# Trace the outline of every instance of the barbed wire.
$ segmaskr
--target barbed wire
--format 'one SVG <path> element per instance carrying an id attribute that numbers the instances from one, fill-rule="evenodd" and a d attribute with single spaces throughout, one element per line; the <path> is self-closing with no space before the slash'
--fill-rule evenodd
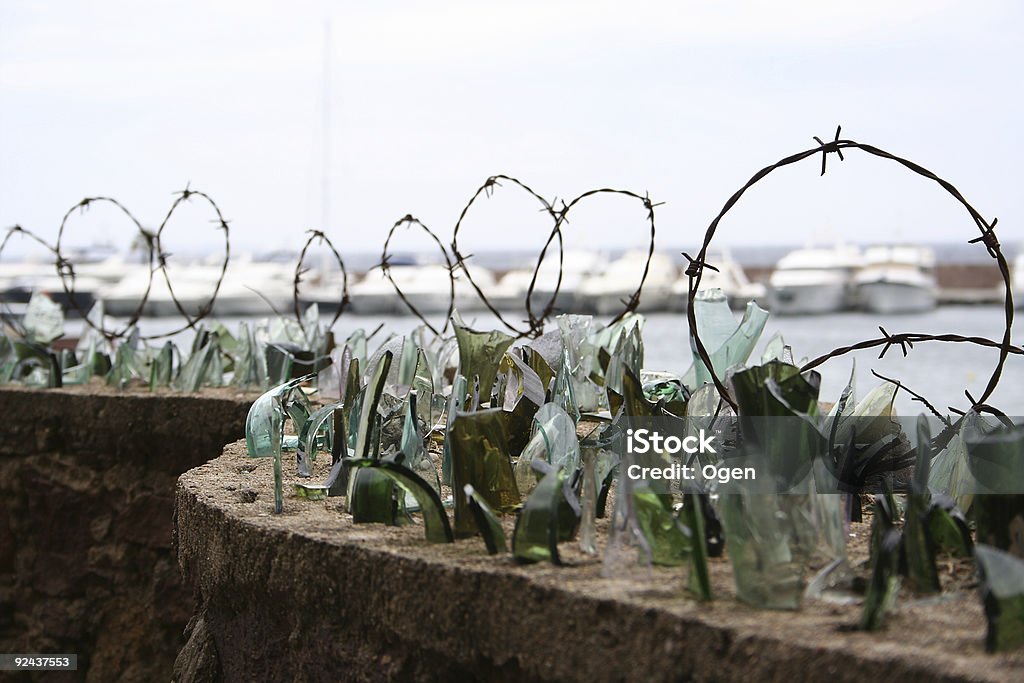
<path id="1" fill-rule="evenodd" d="M 550 202 L 524 183 L 513 177 L 501 174 L 488 177 L 472 196 L 460 213 L 453 230 L 451 246 L 451 251 L 458 266 L 462 267 L 468 281 L 482 303 L 506 329 L 520 337 L 538 336 L 537 317 L 533 315 L 531 300 L 538 274 L 547 249 L 547 244 L 540 254 L 525 299 L 525 307 L 528 318 L 527 323 L 529 327 L 523 330 L 506 320 L 501 311 L 490 301 L 465 264 L 473 254 L 463 254 L 459 249 L 458 240 L 465 218 L 481 195 L 490 198 L 494 195 L 495 188 L 505 187 L 501 181 L 505 181 L 524 192 L 541 204 L 541 212 L 549 215 L 553 222 L 553 235 L 556 231 L 559 236 L 559 267 L 554 292 L 545 307 L 540 319 L 546 318 L 553 310 L 561 284 L 563 272 L 563 256 L 561 234 L 558 229 L 559 221 L 558 215 Z"/>
<path id="2" fill-rule="evenodd" d="M 614 194 L 634 198 L 643 204 L 650 227 L 648 250 L 637 289 L 627 299 L 622 301 L 623 308 L 609 323 L 617 321 L 627 314 L 636 310 L 639 304 L 643 285 L 646 280 L 654 254 L 656 229 L 653 208 L 661 204 L 652 202 L 647 194 L 641 195 L 628 190 L 602 188 L 585 191 L 568 202 L 562 201 L 559 208 L 555 208 L 556 202 L 548 200 L 520 180 L 506 175 L 496 175 L 488 178 L 476 191 L 461 212 L 453 231 L 451 247 L 457 267 L 461 267 L 479 299 L 501 324 L 519 337 L 536 337 L 543 333 L 544 325 L 554 311 L 561 288 L 564 274 L 564 243 L 563 226 L 568 224 L 568 217 L 572 209 L 588 198 L 599 195 Z M 547 213 L 553 222 L 552 230 L 538 256 L 524 300 L 524 307 L 527 315 L 526 328 L 522 329 L 509 322 L 488 298 L 480 286 L 473 278 L 467 264 L 472 255 L 462 253 L 458 246 L 458 237 L 464 221 L 477 200 L 483 195 L 487 198 L 493 197 L 495 187 L 503 187 L 501 181 L 506 181 L 541 203 L 541 212 Z M 539 314 L 534 312 L 533 294 L 537 287 L 541 269 L 551 247 L 557 239 L 558 249 L 558 269 L 554 289 Z"/>
<path id="3" fill-rule="evenodd" d="M 350 304 L 348 288 L 348 273 L 342 257 L 329 237 L 319 230 L 308 230 L 309 236 L 300 252 L 296 264 L 293 282 L 293 313 L 304 334 L 308 334 L 305 325 L 300 304 L 300 285 L 302 281 L 302 277 L 308 270 L 303 267 L 306 255 L 314 240 L 318 240 L 321 245 L 326 245 L 335 259 L 340 269 L 342 280 L 342 285 L 336 309 L 333 317 L 327 327 L 332 328 L 343 312 Z"/>
<path id="4" fill-rule="evenodd" d="M 411 313 L 436 335 L 440 335 L 447 330 L 455 307 L 455 266 L 447 250 L 439 237 L 417 218 L 408 214 L 391 225 L 382 249 L 381 261 L 378 265 L 384 275 L 392 285 L 401 301 Z M 444 324 L 440 331 L 434 327 L 408 297 L 396 281 L 391 271 L 391 260 L 393 255 L 389 251 L 389 247 L 397 229 L 403 226 L 407 229 L 413 226 L 417 226 L 431 238 L 438 248 L 443 258 L 449 282 L 448 305 L 446 311 Z"/>
<path id="5" fill-rule="evenodd" d="M 518 337 L 537 337 L 553 314 L 562 285 L 564 268 L 564 227 L 568 224 L 570 211 L 590 197 L 607 194 L 623 195 L 642 203 L 650 230 L 647 253 L 636 290 L 622 302 L 623 308 L 610 322 L 615 322 L 638 307 L 655 249 L 655 235 L 654 204 L 649 197 L 627 190 L 602 188 L 586 191 L 568 202 L 562 201 L 558 207 L 521 181 L 508 175 L 494 175 L 486 179 L 463 208 L 453 229 L 450 252 L 440 237 L 412 215 L 407 215 L 393 224 L 385 239 L 379 267 L 406 308 L 435 334 L 445 333 L 455 309 L 457 273 L 461 270 L 478 300 L 503 325 Z M 216 202 L 207 194 L 187 185 L 175 198 L 156 231 L 147 230 L 136 216 L 118 200 L 107 196 L 86 197 L 69 208 L 62 217 L 55 246 L 40 236 L 19 226 L 11 227 L 0 244 L 0 256 L 13 234 L 24 233 L 53 254 L 55 266 L 70 307 L 92 328 L 110 340 L 124 338 L 134 330 L 147 309 L 156 275 L 163 278 L 175 310 L 184 321 L 181 326 L 163 333 L 139 337 L 147 340 L 171 337 L 187 329 L 193 329 L 212 314 L 231 259 L 229 225 Z M 458 240 L 465 220 L 481 195 L 490 198 L 503 183 L 518 188 L 536 200 L 552 221 L 552 228 L 534 265 L 522 307 L 526 314 L 525 328 L 508 321 L 508 311 L 500 310 L 474 278 L 469 262 L 473 255 L 459 251 Z M 126 217 L 138 233 L 136 244 L 144 252 L 143 261 L 147 268 L 145 286 L 127 319 L 116 327 L 108 327 L 103 319 L 92 320 L 76 293 L 76 266 L 65 253 L 65 239 L 72 217 L 99 203 L 109 204 Z M 162 247 L 167 227 L 180 206 L 196 197 L 203 199 L 215 213 L 214 224 L 224 232 L 224 254 L 209 296 L 197 307 L 183 303 L 175 289 L 169 266 L 170 254 Z M 433 240 L 441 254 L 449 278 L 448 305 L 443 326 L 438 327 L 427 319 L 393 275 L 391 245 L 398 228 L 417 226 Z M 348 288 L 348 274 L 341 254 L 326 234 L 318 230 L 312 230 L 297 259 L 293 284 L 293 311 L 300 326 L 305 326 L 300 309 L 302 279 L 307 270 L 304 266 L 306 256 L 315 241 L 327 245 L 341 271 L 342 285 L 337 308 L 328 327 L 332 327 L 351 304 Z M 554 289 L 540 311 L 536 311 L 533 296 L 537 288 L 542 266 L 557 243 L 558 267 Z"/>
<path id="6" fill-rule="evenodd" d="M 720 395 L 736 410 L 737 405 L 721 378 L 716 374 L 708 351 L 700 337 L 694 310 L 694 302 L 704 268 L 712 267 L 705 261 L 709 247 L 723 218 L 750 188 L 778 169 L 821 154 L 821 175 L 826 172 L 828 155 L 834 153 L 843 161 L 843 149 L 857 149 L 876 157 L 893 161 L 921 176 L 937 183 L 964 207 L 981 234 L 967 242 L 983 244 L 991 257 L 995 259 L 1001 276 L 1004 290 L 1004 331 L 1000 342 L 981 337 L 952 334 L 890 333 L 880 327 L 882 336 L 835 349 L 803 365 L 801 372 L 817 367 L 832 359 L 854 351 L 882 346 L 879 359 L 893 346 L 899 346 L 905 357 L 913 344 L 930 341 L 973 344 L 1000 350 L 998 360 L 981 396 L 976 399 L 965 389 L 965 394 L 974 410 L 991 412 L 995 410 L 986 403 L 999 383 L 1006 360 L 1010 354 L 1023 354 L 1024 350 L 1011 344 L 1011 331 L 1014 313 L 1009 267 L 994 230 L 998 220 L 987 221 L 964 197 L 954 185 L 916 163 L 871 145 L 840 138 L 841 130 L 838 126 L 833 141 L 825 142 L 815 136 L 818 146 L 789 156 L 759 170 L 729 198 L 707 229 L 701 248 L 696 257 L 683 254 L 689 262 L 686 273 L 689 279 L 687 318 L 691 338 Z"/>
<path id="7" fill-rule="evenodd" d="M 175 194 L 175 198 L 155 233 L 146 230 L 132 212 L 116 199 L 104 196 L 86 197 L 71 207 L 64 215 L 59 226 L 56 245 L 52 247 L 56 260 L 57 273 L 69 302 L 87 325 L 109 339 L 121 338 L 130 333 L 142 316 L 151 294 L 154 276 L 159 271 L 164 279 L 174 307 L 185 321 L 182 326 L 163 333 L 139 337 L 148 340 L 171 337 L 187 329 L 194 329 L 199 322 L 211 315 L 230 261 L 230 237 L 228 223 L 216 202 L 205 192 L 194 190 L 187 183 L 185 189 Z M 148 267 L 147 284 L 134 310 L 120 329 L 109 330 L 102 319 L 94 321 L 82 307 L 76 294 L 76 278 L 74 263 L 64 255 L 63 244 L 69 220 L 76 210 L 83 213 L 95 203 L 107 203 L 114 207 L 130 220 L 138 232 L 145 249 L 145 262 Z M 197 310 L 194 316 L 190 314 L 176 295 L 167 266 L 170 254 L 161 247 L 165 231 L 173 215 L 183 203 L 191 201 L 192 197 L 201 197 L 213 210 L 216 217 L 213 222 L 224 232 L 224 256 L 210 296 Z"/>
<path id="8" fill-rule="evenodd" d="M 609 187 L 589 190 L 568 201 L 549 200 L 515 177 L 501 174 L 488 177 L 476 190 L 461 211 L 452 232 L 449 252 L 439 236 L 410 214 L 393 223 L 384 242 L 379 267 L 406 308 L 436 335 L 446 332 L 455 309 L 457 272 L 461 270 L 480 303 L 511 333 L 521 338 L 539 336 L 553 313 L 564 280 L 565 230 L 572 210 L 590 198 L 601 195 L 620 195 L 642 203 L 650 230 L 646 257 L 636 290 L 621 302 L 624 308 L 609 322 L 614 322 L 638 308 L 655 251 L 655 204 L 648 195 Z M 0 245 L 0 258 L 13 235 L 22 234 L 50 251 L 70 306 L 76 310 L 90 327 L 112 340 L 129 334 L 142 316 L 151 293 L 154 275 L 160 270 L 175 308 L 185 323 L 180 327 L 145 339 L 165 338 L 194 327 L 211 314 L 230 262 L 230 239 L 228 222 L 211 196 L 186 186 L 176 197 L 156 232 L 148 231 L 124 205 L 109 196 L 87 197 L 70 208 L 62 217 L 55 246 L 20 225 L 9 228 Z M 873 156 L 895 162 L 918 175 L 937 183 L 965 208 L 981 235 L 968 242 L 982 244 L 998 266 L 1004 290 L 1004 330 L 1001 340 L 955 334 L 891 333 L 879 326 L 882 335 L 837 348 L 803 364 L 801 371 L 808 371 L 851 352 L 880 347 L 879 359 L 894 347 L 899 347 L 905 357 L 917 342 L 963 343 L 999 350 L 998 360 L 981 395 L 976 399 L 965 389 L 972 410 L 1001 414 L 987 403 L 999 382 L 1008 356 L 1024 354 L 1024 349 L 1012 344 L 1011 334 L 1014 312 L 1009 267 L 995 232 L 997 220 L 987 221 L 952 184 L 916 163 L 869 144 L 841 138 L 838 126 L 833 140 L 826 142 L 815 136 L 816 146 L 786 157 L 758 171 L 730 197 L 705 232 L 703 243 L 695 256 L 683 253 L 688 262 L 685 273 L 689 280 L 687 321 L 692 341 L 722 398 L 734 408 L 738 407 L 723 381 L 715 372 L 710 355 L 699 334 L 694 304 L 704 269 L 718 270 L 706 261 L 708 250 L 723 218 L 751 187 L 778 169 L 821 154 L 821 174 L 826 172 L 829 153 L 844 161 L 843 150 L 856 149 Z M 535 200 L 552 222 L 552 229 L 539 252 L 523 302 L 525 327 L 508 320 L 508 311 L 499 310 L 473 275 L 468 263 L 473 256 L 460 250 L 459 243 L 468 216 L 480 198 L 490 199 L 498 188 L 516 189 Z M 138 232 L 148 268 L 148 283 L 132 314 L 120 329 L 107 329 L 102 320 L 91 321 L 75 293 L 75 264 L 64 254 L 64 237 L 71 217 L 97 203 L 108 203 L 128 218 Z M 192 314 L 176 295 L 168 268 L 169 254 L 161 247 L 165 229 L 181 204 L 199 196 L 214 210 L 216 227 L 224 231 L 224 256 L 209 298 Z M 416 226 L 428 234 L 441 253 L 449 279 L 448 302 L 444 324 L 438 328 L 427 319 L 393 275 L 391 245 L 398 229 Z M 316 240 L 328 247 L 341 270 L 342 284 L 337 307 L 330 328 L 349 307 L 348 274 L 342 256 L 326 234 L 312 229 L 296 263 L 293 290 L 293 311 L 304 331 L 300 291 L 306 254 Z M 558 270 L 553 292 L 538 312 L 533 300 L 543 264 L 557 243 Z M 910 393 L 937 414 L 922 395 Z"/>

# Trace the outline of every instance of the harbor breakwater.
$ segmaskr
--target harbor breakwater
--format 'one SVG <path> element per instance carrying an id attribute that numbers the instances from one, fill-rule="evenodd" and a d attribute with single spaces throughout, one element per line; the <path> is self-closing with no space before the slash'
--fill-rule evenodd
<path id="1" fill-rule="evenodd" d="M 245 416 L 253 397 L 226 390 L 206 390 L 202 396 L 138 391 L 119 391 L 93 385 L 57 390 L 27 390 L 9 386 L 0 389 L 0 586 L 0 653 L 78 653 L 78 672 L 48 672 L 46 680 L 129 681 L 167 680 L 193 606 L 191 593 L 182 583 L 171 546 L 174 486 L 179 474 L 221 454 L 223 444 L 243 436 Z"/>

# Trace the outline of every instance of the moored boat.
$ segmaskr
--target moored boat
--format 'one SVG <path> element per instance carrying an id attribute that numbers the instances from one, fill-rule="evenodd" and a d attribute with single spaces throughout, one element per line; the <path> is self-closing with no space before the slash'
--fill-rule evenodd
<path id="1" fill-rule="evenodd" d="M 837 245 L 830 248 L 804 248 L 789 253 L 780 260 L 770 278 L 770 305 L 773 312 L 779 314 L 820 314 L 846 310 L 854 303 L 853 274 L 860 264 L 860 252 L 855 246 Z"/>
<path id="2" fill-rule="evenodd" d="M 934 273 L 935 257 L 931 249 L 914 246 L 875 246 L 867 249 L 864 253 L 862 268 L 854 275 L 854 283 L 858 306 L 866 311 L 883 314 L 921 312 L 932 310 L 936 305 L 936 282 Z"/>
<path id="3" fill-rule="evenodd" d="M 584 279 L 577 294 L 577 309 L 603 316 L 612 315 L 622 311 L 625 304 L 636 291 L 648 257 L 647 250 L 636 250 L 628 252 L 611 263 L 605 271 Z M 677 278 L 677 270 L 669 257 L 656 251 L 651 257 L 646 277 L 644 281 L 637 310 L 641 312 L 654 312 L 667 310 L 672 296 L 672 287 Z"/>

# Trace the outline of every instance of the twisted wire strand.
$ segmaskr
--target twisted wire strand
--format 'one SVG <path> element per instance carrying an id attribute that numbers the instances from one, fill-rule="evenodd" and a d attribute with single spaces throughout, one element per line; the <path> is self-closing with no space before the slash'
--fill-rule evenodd
<path id="1" fill-rule="evenodd" d="M 305 325 L 300 305 L 300 286 L 303 274 L 309 270 L 302 267 L 308 251 L 316 239 L 320 245 L 326 245 L 339 266 L 342 276 L 342 287 L 335 312 L 327 328 L 331 329 L 350 303 L 348 288 L 348 275 L 346 267 L 341 255 L 329 237 L 320 230 L 308 230 L 309 237 L 300 252 L 295 268 L 293 282 L 293 311 L 296 319 L 304 334 L 308 334 Z"/>
<path id="2" fill-rule="evenodd" d="M 378 265 L 407 309 L 429 329 L 438 336 L 448 329 L 453 314 L 455 303 L 455 266 L 446 248 L 437 235 L 418 219 L 408 214 L 392 224 L 384 243 L 380 262 Z M 427 234 L 437 246 L 443 257 L 448 276 L 449 286 L 448 304 L 444 324 L 439 331 L 427 319 L 409 299 L 391 273 L 391 259 L 392 255 L 389 251 L 391 241 L 399 227 L 411 228 L 416 225 Z"/>
<path id="3" fill-rule="evenodd" d="M 828 155 L 834 153 L 843 161 L 843 149 L 856 149 L 876 157 L 896 162 L 911 171 L 938 184 L 963 206 L 980 232 L 980 236 L 968 242 L 983 244 L 991 257 L 995 259 L 1002 279 L 1004 291 L 1004 331 L 1000 342 L 976 336 L 967 337 L 955 334 L 933 334 L 905 333 L 892 335 L 881 328 L 882 337 L 865 340 L 849 346 L 840 347 L 805 364 L 800 371 L 810 370 L 832 359 L 857 350 L 882 346 L 881 358 L 891 346 L 900 346 L 905 356 L 914 343 L 931 341 L 973 344 L 999 350 L 998 359 L 981 396 L 976 399 L 965 391 L 972 408 L 978 410 L 993 410 L 986 403 L 1000 381 L 1005 363 L 1009 355 L 1024 353 L 1022 349 L 1011 344 L 1011 331 L 1014 313 L 1009 267 L 994 230 L 997 220 L 987 221 L 966 199 L 954 185 L 920 165 L 875 146 L 840 137 L 841 125 L 832 141 L 824 142 L 815 136 L 818 146 L 793 154 L 759 170 L 739 189 L 729 199 L 707 228 L 702 246 L 696 257 L 687 257 L 690 262 L 687 272 L 690 288 L 688 298 L 687 319 L 691 338 L 720 395 L 736 410 L 737 405 L 721 378 L 715 373 L 709 353 L 700 337 L 694 310 L 694 302 L 704 268 L 709 266 L 705 261 L 708 249 L 723 218 L 750 188 L 778 169 L 821 154 L 821 175 L 826 172 Z"/>

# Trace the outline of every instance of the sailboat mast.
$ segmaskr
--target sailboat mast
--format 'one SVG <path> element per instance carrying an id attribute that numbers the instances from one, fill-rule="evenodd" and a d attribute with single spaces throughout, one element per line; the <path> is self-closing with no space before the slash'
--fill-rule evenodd
<path id="1" fill-rule="evenodd" d="M 321 228 L 325 233 L 329 231 L 331 219 L 330 187 L 331 167 L 331 23 L 329 19 L 325 22 L 324 41 L 323 65 L 322 138 L 322 187 Z"/>

